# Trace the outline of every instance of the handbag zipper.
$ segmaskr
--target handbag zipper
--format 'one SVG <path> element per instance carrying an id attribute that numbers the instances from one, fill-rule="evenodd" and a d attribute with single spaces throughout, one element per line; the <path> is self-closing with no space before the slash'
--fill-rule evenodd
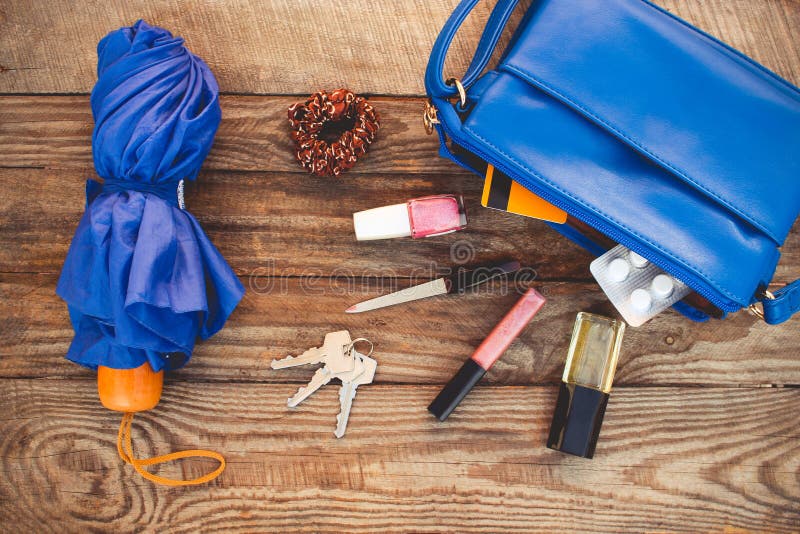
<path id="1" fill-rule="evenodd" d="M 738 311 L 742 306 L 734 302 L 720 297 L 717 290 L 709 286 L 707 282 L 688 269 L 665 258 L 629 235 L 620 231 L 603 220 L 582 209 L 576 204 L 568 204 L 548 190 L 533 182 L 510 167 L 504 162 L 500 162 L 472 143 L 467 141 L 462 143 L 462 145 L 522 185 L 547 201 L 559 208 L 591 225 L 612 239 L 647 259 L 665 271 L 672 274 L 723 311 L 730 312 Z M 458 137 L 462 141 L 461 136 L 455 136 L 443 121 L 437 121 L 449 137 L 454 140 Z"/>

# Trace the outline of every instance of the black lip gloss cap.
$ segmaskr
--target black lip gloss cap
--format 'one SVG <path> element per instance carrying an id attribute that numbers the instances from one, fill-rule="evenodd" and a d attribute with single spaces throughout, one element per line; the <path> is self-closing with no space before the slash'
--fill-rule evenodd
<path id="1" fill-rule="evenodd" d="M 440 392 L 428 407 L 428 411 L 438 418 L 440 421 L 444 421 L 452 412 L 475 385 L 487 372 L 470 357 L 455 375 Z"/>
<path id="2" fill-rule="evenodd" d="M 610 394 L 591 388 L 562 382 L 559 393 L 547 443 L 548 448 L 570 454 L 591 459 L 594 453 Z"/>

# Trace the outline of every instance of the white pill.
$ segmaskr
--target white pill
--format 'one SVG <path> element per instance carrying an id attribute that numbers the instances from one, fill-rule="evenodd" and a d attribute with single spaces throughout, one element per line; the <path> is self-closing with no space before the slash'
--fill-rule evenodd
<path id="1" fill-rule="evenodd" d="M 633 251 L 629 251 L 629 259 L 632 264 L 637 268 L 642 268 L 648 264 L 648 260 Z"/>
<path id="2" fill-rule="evenodd" d="M 673 279 L 669 276 L 665 274 L 658 274 L 652 281 L 651 288 L 656 297 L 663 299 L 667 298 L 672 294 L 674 287 Z"/>
<path id="3" fill-rule="evenodd" d="M 652 298 L 649 291 L 640 288 L 633 291 L 630 296 L 630 302 L 632 307 L 636 310 L 643 313 L 648 311 L 650 309 L 652 302 Z"/>
<path id="4" fill-rule="evenodd" d="M 628 262 L 621 258 L 616 258 L 609 263 L 608 272 L 609 277 L 615 282 L 621 282 L 625 280 L 630 272 L 630 266 Z"/>

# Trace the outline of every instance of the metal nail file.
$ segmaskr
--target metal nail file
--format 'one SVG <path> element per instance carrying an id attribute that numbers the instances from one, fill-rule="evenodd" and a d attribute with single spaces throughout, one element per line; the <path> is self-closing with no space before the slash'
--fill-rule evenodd
<path id="1" fill-rule="evenodd" d="M 354 305 L 347 309 L 345 313 L 359 313 L 443 294 L 463 294 L 479 285 L 514 272 L 520 270 L 520 263 L 515 261 L 502 264 L 483 266 L 468 270 L 462 267 L 456 270 L 453 275 L 439 278 L 425 283 L 409 287 L 396 292 L 371 299 Z"/>

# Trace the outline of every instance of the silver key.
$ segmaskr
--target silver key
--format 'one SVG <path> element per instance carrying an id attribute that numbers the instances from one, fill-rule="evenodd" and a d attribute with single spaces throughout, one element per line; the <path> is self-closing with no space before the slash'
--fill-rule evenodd
<path id="1" fill-rule="evenodd" d="M 274 359 L 271 363 L 272 369 L 284 369 L 309 364 L 314 364 L 324 362 L 332 357 L 336 360 L 334 368 L 351 370 L 353 366 L 347 368 L 348 362 L 342 360 L 340 353 L 343 352 L 343 347 L 347 346 L 352 342 L 348 330 L 327 333 L 322 346 L 312 348 L 307 350 L 299 356 L 290 356 L 280 359 Z"/>
<path id="2" fill-rule="evenodd" d="M 287 400 L 287 406 L 291 408 L 295 407 L 319 389 L 330 382 L 333 376 L 325 366 L 317 370 L 307 385 L 299 388 L 295 395 Z"/>
<path id="3" fill-rule="evenodd" d="M 326 349 L 325 368 L 333 375 L 337 375 L 353 371 L 355 364 L 354 352 L 349 334 L 346 330 L 326 335 Z M 329 342 L 329 335 L 334 339 Z"/>
<path id="4" fill-rule="evenodd" d="M 354 363 L 353 369 L 349 371 L 332 372 L 327 362 L 325 366 L 317 370 L 315 374 L 307 385 L 300 388 L 296 394 L 288 400 L 287 405 L 290 407 L 295 407 L 319 389 L 330 382 L 334 378 L 338 378 L 343 381 L 350 381 L 358 377 L 364 372 L 365 368 L 364 362 L 355 356 L 355 351 L 351 347 L 345 352 L 349 353 L 348 357 L 353 359 Z"/>
<path id="5" fill-rule="evenodd" d="M 281 359 L 273 359 L 271 363 L 272 369 L 284 369 L 309 364 L 313 364 L 322 362 L 325 359 L 326 355 L 324 347 L 315 347 L 307 350 L 299 356 L 287 356 Z"/>
<path id="6" fill-rule="evenodd" d="M 337 416 L 337 426 L 334 434 L 338 438 L 344 437 L 352 405 L 358 386 L 371 383 L 373 381 L 376 370 L 377 362 L 372 358 L 358 354 L 357 356 L 364 364 L 364 371 L 358 376 L 351 381 L 343 381 L 339 394 L 340 402 L 340 412 Z"/>
<path id="7" fill-rule="evenodd" d="M 353 353 L 354 367 L 350 372 L 332 373 L 333 377 L 340 379 L 342 383 L 353 381 L 365 371 L 365 364 L 363 359 L 364 355 L 359 353 L 353 349 L 352 352 Z"/>

